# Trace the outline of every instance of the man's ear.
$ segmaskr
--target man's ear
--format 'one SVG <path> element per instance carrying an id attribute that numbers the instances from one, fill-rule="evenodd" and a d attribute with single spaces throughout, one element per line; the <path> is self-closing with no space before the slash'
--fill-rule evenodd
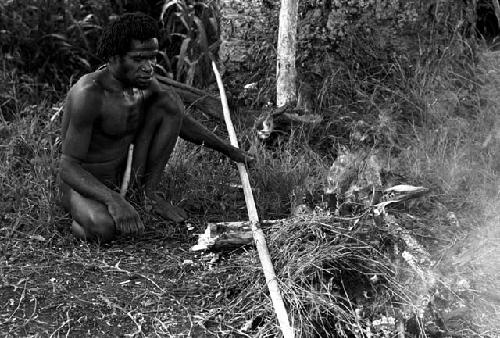
<path id="1" fill-rule="evenodd" d="M 108 63 L 111 64 L 116 64 L 120 61 L 121 57 L 118 55 L 113 56 L 109 57 Z"/>
<path id="2" fill-rule="evenodd" d="M 107 64 L 108 68 L 115 70 L 115 71 L 119 69 L 120 67 L 121 61 L 122 59 L 123 58 L 118 55 L 114 56 L 110 56 L 108 59 L 108 63 Z"/>

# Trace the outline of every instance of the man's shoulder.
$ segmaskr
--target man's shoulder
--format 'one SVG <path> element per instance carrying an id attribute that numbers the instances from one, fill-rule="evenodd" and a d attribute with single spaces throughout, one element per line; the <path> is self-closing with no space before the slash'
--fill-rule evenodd
<path id="1" fill-rule="evenodd" d="M 104 90 L 100 73 L 99 70 L 95 72 L 86 74 L 81 77 L 70 90 L 69 95 L 91 95 L 91 96 L 103 94 Z"/>
<path id="2" fill-rule="evenodd" d="M 66 111 L 72 116 L 81 115 L 90 118 L 100 111 L 95 108 L 101 105 L 103 99 L 105 90 L 103 88 L 97 72 L 93 73 L 90 73 L 83 76 L 75 83 L 69 91 L 66 98 Z"/>
<path id="3" fill-rule="evenodd" d="M 171 86 L 164 83 L 160 81 L 155 77 L 153 77 L 153 80 L 148 90 L 159 100 L 168 101 L 166 102 L 175 103 L 182 102 L 182 101 L 176 91 Z"/>

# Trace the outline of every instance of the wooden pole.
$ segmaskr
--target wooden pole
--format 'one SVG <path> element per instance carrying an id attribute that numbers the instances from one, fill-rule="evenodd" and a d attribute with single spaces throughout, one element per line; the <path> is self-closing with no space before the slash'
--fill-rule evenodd
<path id="1" fill-rule="evenodd" d="M 500 28 L 500 5 L 498 0 L 492 0 L 494 8 L 494 10 L 497 20 L 498 25 Z"/>
<path id="2" fill-rule="evenodd" d="M 280 326 L 282 333 L 285 338 L 294 337 L 293 329 L 290 325 L 287 312 L 280 292 L 277 279 L 267 246 L 264 234 L 259 224 L 259 219 L 255 203 L 246 168 L 243 163 L 237 163 L 238 168 L 243 188 L 249 219 L 251 224 L 252 232 L 255 243 L 266 280 L 270 295 Z M 238 148 L 238 142 L 234 127 L 231 120 L 227 99 L 220 74 L 214 61 L 212 61 L 212 65 L 213 69 L 219 89 L 223 110 L 224 119 L 226 123 L 231 145 Z"/>
<path id="3" fill-rule="evenodd" d="M 297 73 L 295 65 L 298 13 L 298 0 L 281 0 L 279 19 L 278 39 L 277 50 L 277 107 L 281 107 L 290 102 L 295 102 L 297 98 L 296 91 L 296 85 Z"/>
<path id="4" fill-rule="evenodd" d="M 130 144 L 128 152 L 126 169 L 124 174 L 120 191 L 120 195 L 124 197 L 125 197 L 128 187 L 130 181 L 131 171 L 132 160 L 133 156 L 134 144 Z"/>

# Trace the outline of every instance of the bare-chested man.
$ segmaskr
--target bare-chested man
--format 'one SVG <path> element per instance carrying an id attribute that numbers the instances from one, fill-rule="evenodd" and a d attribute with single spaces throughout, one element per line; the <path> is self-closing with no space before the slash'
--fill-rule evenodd
<path id="1" fill-rule="evenodd" d="M 251 159 L 246 153 L 227 144 L 184 113 L 183 103 L 173 90 L 161 87 L 153 75 L 153 68 L 158 50 L 158 28 L 154 19 L 142 13 L 125 14 L 116 20 L 104 31 L 97 52 L 108 62 L 104 68 L 84 76 L 70 89 L 65 102 L 62 130 L 63 146 L 60 167 L 62 202 L 73 218 L 72 231 L 79 238 L 104 242 L 110 241 L 119 233 L 135 233 L 141 231 L 144 226 L 137 212 L 116 190 L 120 185 L 125 167 L 128 150 L 131 143 L 135 145 L 132 166 L 132 175 L 143 190 L 147 200 L 159 214 L 178 223 L 188 217 L 184 211 L 159 197 L 156 191 L 164 168 L 179 136 L 196 144 L 203 144 L 226 155 L 234 161 L 243 162 Z"/>

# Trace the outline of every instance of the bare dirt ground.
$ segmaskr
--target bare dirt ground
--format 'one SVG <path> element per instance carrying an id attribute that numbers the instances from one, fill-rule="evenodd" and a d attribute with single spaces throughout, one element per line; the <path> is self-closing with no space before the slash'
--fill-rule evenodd
<path id="1" fill-rule="evenodd" d="M 229 262 L 215 261 L 214 256 L 187 252 L 194 241 L 194 237 L 188 234 L 186 229 L 159 221 L 138 238 L 124 238 L 105 246 L 84 243 L 73 239 L 66 229 L 50 238 L 25 234 L 19 235 L 15 246 L 4 246 L 0 300 L 0 331 L 4 337 L 54 337 L 59 336 L 82 337 L 138 336 L 191 337 L 225 336 L 232 331 L 231 336 L 238 336 L 237 329 L 222 326 L 224 314 L 218 311 L 218 304 L 225 301 L 232 291 L 226 280 L 227 271 L 235 267 Z M 69 226 L 69 220 L 58 220 Z M 240 255 L 249 254 L 241 251 Z"/>
<path id="2" fill-rule="evenodd" d="M 27 235 L 24 241 L 18 241 L 16 247 L 5 248 L 5 260 L 2 265 L 2 292 L 0 296 L 2 332 L 6 336 L 123 336 L 128 335 L 203 336 L 211 331 L 204 329 L 206 302 L 215 302 L 226 290 L 218 287 L 224 284 L 222 272 L 200 274 L 200 270 L 208 269 L 208 264 L 202 264 L 188 252 L 189 245 L 186 236 L 173 233 L 164 228 L 159 228 L 135 239 L 124 239 L 109 246 L 101 247 L 72 240 L 68 231 L 51 239 L 31 238 Z M 198 263 L 189 263 L 194 259 Z"/>

